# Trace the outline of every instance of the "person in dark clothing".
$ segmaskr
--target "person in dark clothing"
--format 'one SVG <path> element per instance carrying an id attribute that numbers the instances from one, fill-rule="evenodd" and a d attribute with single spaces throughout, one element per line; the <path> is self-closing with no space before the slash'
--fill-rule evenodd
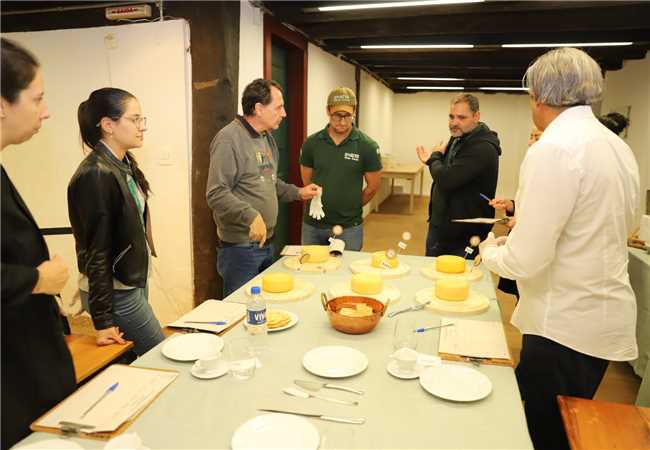
<path id="1" fill-rule="evenodd" d="M 28 435 L 31 423 L 74 391 L 76 386 L 73 362 L 64 338 L 59 308 L 53 295 L 60 293 L 69 277 L 68 268 L 58 256 L 50 257 L 46 243 L 32 215 L 5 171 L 1 168 L 1 251 L 2 383 L 2 420 L 1 449 L 9 448 Z M 14 42 L 1 38 L 2 95 L 1 102 L 1 146 L 3 151 L 9 146 L 25 142 L 38 132 L 43 121 L 50 116 L 43 96 L 43 78 L 35 57 Z"/>
<path id="2" fill-rule="evenodd" d="M 497 134 L 480 121 L 479 100 L 471 94 L 460 94 L 452 99 L 449 116 L 449 128 L 452 136 L 445 146 L 441 145 L 428 150 L 419 145 L 416 150 L 419 159 L 428 166 L 433 181 L 429 206 L 429 225 L 426 246 L 426 256 L 438 256 L 444 254 L 463 255 L 471 237 L 477 235 L 483 240 L 491 229 L 490 225 L 453 222 L 454 219 L 485 217 L 493 217 L 494 211 L 483 196 L 494 198 L 498 176 L 498 159 L 501 153 L 500 143 Z"/>
<path id="3" fill-rule="evenodd" d="M 619 136 L 629 126 L 629 121 L 626 117 L 619 113 L 615 112 L 612 112 L 605 115 L 599 116 L 598 119 L 602 124 L 614 133 Z"/>
<path id="4" fill-rule="evenodd" d="M 165 339 L 148 299 L 148 280 L 152 257 L 156 256 L 152 233 L 151 216 L 148 202 L 150 193 L 149 183 L 131 151 L 142 147 L 147 124 L 139 102 L 130 92 L 111 87 L 96 90 L 78 107 L 78 122 L 83 143 L 91 151 L 80 164 L 68 185 L 68 212 L 75 239 L 78 266 L 80 271 L 79 288 L 83 308 L 90 312 L 97 334 L 96 345 L 124 344 L 126 339 L 134 342 L 134 352 L 140 357 Z"/>

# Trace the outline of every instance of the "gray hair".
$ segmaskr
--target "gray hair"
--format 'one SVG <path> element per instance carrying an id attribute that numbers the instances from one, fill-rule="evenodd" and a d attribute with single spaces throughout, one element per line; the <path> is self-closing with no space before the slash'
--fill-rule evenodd
<path id="1" fill-rule="evenodd" d="M 597 102 L 601 97 L 603 86 L 603 79 L 602 72 L 596 61 L 583 51 L 575 48 L 566 47 L 550 51 L 539 57 L 527 70 L 522 82 L 537 101 L 550 106 L 588 105 Z"/>
<path id="2" fill-rule="evenodd" d="M 451 101 L 452 105 L 463 102 L 467 103 L 473 114 L 479 111 L 479 102 L 478 98 L 471 94 L 463 93 L 464 94 L 459 94 L 453 97 Z"/>

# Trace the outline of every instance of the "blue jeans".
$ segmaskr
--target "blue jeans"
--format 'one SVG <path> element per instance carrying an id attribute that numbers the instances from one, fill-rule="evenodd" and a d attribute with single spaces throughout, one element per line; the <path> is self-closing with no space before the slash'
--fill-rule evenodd
<path id="1" fill-rule="evenodd" d="M 273 245 L 267 242 L 261 249 L 257 243 L 236 244 L 224 243 L 217 250 L 217 270 L 224 282 L 223 291 L 224 298 L 226 297 L 273 264 Z"/>
<path id="2" fill-rule="evenodd" d="M 332 227 L 324 228 L 315 227 L 303 222 L 302 227 L 301 241 L 303 245 L 329 245 L 329 239 L 332 235 Z M 363 245 L 363 225 L 359 223 L 359 225 L 346 228 L 343 229 L 343 233 L 338 238 L 345 242 L 345 250 L 360 251 Z"/>
<path id="3" fill-rule="evenodd" d="M 469 244 L 469 242 L 464 244 L 460 243 L 446 242 L 441 242 L 440 237 L 440 227 L 429 222 L 428 227 L 428 232 L 425 247 L 425 255 L 436 257 L 442 255 L 455 255 L 463 257 L 465 256 L 465 249 Z"/>
<path id="4" fill-rule="evenodd" d="M 165 339 L 158 321 L 148 301 L 148 285 L 143 288 L 136 288 L 125 290 L 113 289 L 112 314 L 115 325 L 124 333 L 124 338 L 134 342 L 134 351 L 139 357 Z M 90 311 L 87 292 L 79 291 L 83 307 L 86 311 Z"/>

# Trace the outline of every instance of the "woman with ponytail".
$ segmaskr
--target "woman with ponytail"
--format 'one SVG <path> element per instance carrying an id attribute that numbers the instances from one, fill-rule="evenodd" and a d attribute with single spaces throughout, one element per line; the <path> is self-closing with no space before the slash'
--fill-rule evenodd
<path id="1" fill-rule="evenodd" d="M 150 255 L 155 255 L 151 231 L 150 213 L 147 202 L 150 191 L 149 184 L 130 151 L 143 145 L 143 135 L 146 130 L 146 119 L 143 115 L 138 100 L 129 92 L 115 88 L 104 88 L 92 92 L 89 98 L 79 105 L 78 119 L 82 141 L 91 151 L 81 163 L 70 181 L 68 189 L 68 211 L 75 238 L 78 266 L 80 274 L 79 287 L 84 308 L 90 312 L 97 333 L 97 345 L 124 343 L 124 338 L 133 341 L 136 355 L 142 355 L 164 339 L 160 326 L 148 302 L 148 275 L 150 268 Z"/>

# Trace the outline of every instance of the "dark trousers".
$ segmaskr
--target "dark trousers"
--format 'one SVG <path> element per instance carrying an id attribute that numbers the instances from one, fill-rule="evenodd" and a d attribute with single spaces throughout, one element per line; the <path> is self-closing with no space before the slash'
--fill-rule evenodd
<path id="1" fill-rule="evenodd" d="M 436 257 L 442 255 L 454 255 L 464 257 L 465 255 L 465 249 L 469 244 L 469 242 L 445 242 L 441 241 L 439 226 L 429 223 L 428 226 L 428 231 L 425 246 L 425 255 L 431 257 Z"/>
<path id="2" fill-rule="evenodd" d="M 254 242 L 243 244 L 234 244 L 222 242 L 222 246 L 217 248 L 217 269 L 223 280 L 223 297 L 226 297 L 238 289 L 273 264 L 273 246 L 271 242 L 267 241 L 263 247 L 260 249 L 258 243 Z"/>
<path id="3" fill-rule="evenodd" d="M 603 377 L 609 361 L 583 354 L 543 337 L 525 334 L 523 338 L 520 362 L 516 369 L 516 375 L 525 410 L 529 433 L 536 450 L 558 450 L 569 449 L 569 447 L 556 397 L 563 395 L 592 399 Z"/>

